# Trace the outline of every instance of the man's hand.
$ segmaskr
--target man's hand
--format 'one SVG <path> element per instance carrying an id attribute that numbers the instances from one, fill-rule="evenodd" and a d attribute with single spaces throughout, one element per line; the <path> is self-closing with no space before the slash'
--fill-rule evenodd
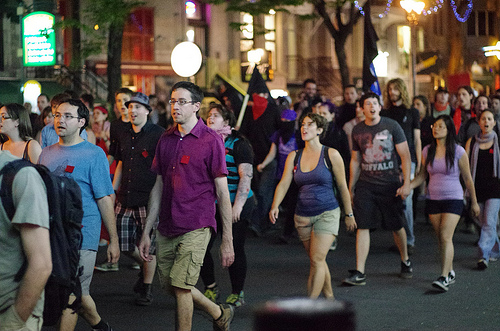
<path id="1" fill-rule="evenodd" d="M 115 242 L 110 242 L 107 249 L 107 261 L 110 263 L 117 263 L 119 259 L 120 255 L 120 251 L 118 243 L 118 241 L 113 241 Z"/>
<path id="2" fill-rule="evenodd" d="M 234 261 L 234 251 L 232 241 L 223 239 L 220 248 L 221 259 L 222 267 L 225 268 L 231 266 Z"/>
<path id="3" fill-rule="evenodd" d="M 138 247 L 141 258 L 145 261 L 148 262 L 152 261 L 152 257 L 149 254 L 151 243 L 150 237 L 146 235 L 146 236 L 143 235 L 141 239 L 140 243 Z"/>

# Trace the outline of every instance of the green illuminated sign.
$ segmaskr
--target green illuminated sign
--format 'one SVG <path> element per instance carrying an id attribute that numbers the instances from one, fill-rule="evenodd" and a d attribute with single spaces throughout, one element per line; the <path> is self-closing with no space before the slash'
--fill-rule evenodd
<path id="1" fill-rule="evenodd" d="M 47 12 L 38 11 L 31 13 L 23 18 L 23 58 L 24 66 L 50 66 L 56 64 L 56 41 L 55 32 L 53 28 L 54 24 L 54 15 Z"/>

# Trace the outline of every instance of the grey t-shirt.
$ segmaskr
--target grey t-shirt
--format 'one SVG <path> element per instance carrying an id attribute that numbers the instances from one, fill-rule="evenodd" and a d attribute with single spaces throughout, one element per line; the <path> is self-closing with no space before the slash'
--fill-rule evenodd
<path id="1" fill-rule="evenodd" d="M 9 219 L 2 204 L 0 202 L 0 312 L 14 304 L 15 300 L 20 284 L 14 280 L 15 276 L 20 269 L 25 259 L 18 225 L 23 224 L 31 224 L 47 228 L 49 228 L 49 216 L 47 198 L 45 187 L 41 178 L 35 168 L 27 167 L 19 171 L 15 177 L 12 188 L 14 205 L 17 209 L 12 220 Z M 13 156 L 7 151 L 0 151 L 0 170 L 8 162 L 19 159 Z M 33 315 L 41 316 L 43 312 L 43 294 L 33 311 Z"/>
<path id="2" fill-rule="evenodd" d="M 377 186 L 392 186 L 401 182 L 400 177 L 400 170 L 397 152 L 394 146 L 407 140 L 400 125 L 395 121 L 385 117 L 381 117 L 380 122 L 374 126 L 369 126 L 362 122 L 355 126 L 352 132 L 353 151 L 359 151 L 362 155 L 360 176 L 357 184 L 365 182 Z"/>

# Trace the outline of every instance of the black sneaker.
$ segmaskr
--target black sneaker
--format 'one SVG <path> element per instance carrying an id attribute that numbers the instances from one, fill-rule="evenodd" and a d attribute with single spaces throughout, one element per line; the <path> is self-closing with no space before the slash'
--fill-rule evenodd
<path id="1" fill-rule="evenodd" d="M 448 291 L 449 287 L 449 282 L 447 278 L 443 276 L 440 276 L 437 280 L 432 283 L 432 286 L 444 292 Z"/>
<path id="2" fill-rule="evenodd" d="M 357 270 L 349 270 L 350 276 L 342 281 L 345 284 L 357 286 L 355 285 L 365 285 L 366 283 L 366 274 L 364 274 Z"/>
<path id="3" fill-rule="evenodd" d="M 481 270 L 485 270 L 488 266 L 488 261 L 484 259 L 480 259 L 477 264 L 478 269 Z"/>
<path id="4" fill-rule="evenodd" d="M 405 262 L 401 262 L 401 270 L 400 277 L 406 279 L 411 279 L 413 275 L 412 272 L 413 272 L 412 267 L 411 261 L 409 259 Z"/>
<path id="5" fill-rule="evenodd" d="M 451 270 L 448 275 L 448 283 L 449 285 L 454 284 L 456 280 L 456 276 L 454 270 Z"/>

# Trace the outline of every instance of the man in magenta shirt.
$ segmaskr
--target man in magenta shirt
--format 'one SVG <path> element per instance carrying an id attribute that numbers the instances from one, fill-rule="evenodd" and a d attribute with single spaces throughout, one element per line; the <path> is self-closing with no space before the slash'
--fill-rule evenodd
<path id="1" fill-rule="evenodd" d="M 162 286 L 177 298 L 177 330 L 191 330 L 193 309 L 194 304 L 213 317 L 214 330 L 227 330 L 234 315 L 232 305 L 218 305 L 209 300 L 195 287 L 212 230 L 216 232 L 215 207 L 216 200 L 222 219 L 222 237 L 221 252 L 223 268 L 230 266 L 234 260 L 234 254 L 232 242 L 232 213 L 227 181 L 227 170 L 225 160 L 225 151 L 222 139 L 196 116 L 203 98 L 202 90 L 193 83 L 182 81 L 173 86 L 170 100 L 172 117 L 176 125 L 162 136 L 158 143 L 152 169 L 157 175 L 156 182 L 151 192 L 149 204 L 149 211 L 143 233 L 149 233 L 159 215 L 157 239 L 157 262 Z M 139 248 L 142 258 L 149 261 L 150 237 L 143 234 Z"/>

